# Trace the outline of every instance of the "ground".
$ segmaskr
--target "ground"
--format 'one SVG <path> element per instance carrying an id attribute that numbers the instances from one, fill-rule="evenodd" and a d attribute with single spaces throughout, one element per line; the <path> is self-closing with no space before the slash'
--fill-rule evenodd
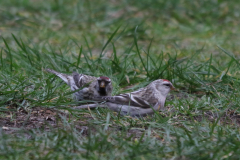
<path id="1" fill-rule="evenodd" d="M 239 2 L 235 0 L 228 2 L 217 0 L 204 1 L 170 0 L 107 1 L 103 0 L 81 1 L 77 0 L 61 1 L 10 0 L 0 2 L 0 34 L 2 38 L 0 42 L 0 149 L 0 159 L 7 159 L 238 159 L 239 155 L 240 136 L 239 127 L 240 122 L 239 97 L 240 76 L 239 67 L 240 34 L 239 25 Z M 107 76 L 111 78 L 114 87 L 113 95 L 133 91 L 145 86 L 154 80 L 161 78 L 170 80 L 177 89 L 169 94 L 164 108 L 158 113 L 142 118 L 134 118 L 127 116 L 121 116 L 107 109 L 75 110 L 74 107 L 87 102 L 75 102 L 69 87 L 56 76 L 46 72 L 44 68 L 50 68 L 70 75 L 73 71 L 94 76 Z"/>

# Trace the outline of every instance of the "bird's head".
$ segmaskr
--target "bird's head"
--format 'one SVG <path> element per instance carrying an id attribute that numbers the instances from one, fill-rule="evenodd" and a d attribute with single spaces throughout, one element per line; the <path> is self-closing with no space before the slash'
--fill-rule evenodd
<path id="1" fill-rule="evenodd" d="M 175 88 L 172 83 L 168 80 L 164 79 L 158 79 L 160 80 L 156 80 L 152 82 L 154 85 L 154 86 L 156 89 L 157 90 L 164 96 L 168 96 L 166 95 L 171 91 L 169 90 L 174 90 Z"/>
<path id="2" fill-rule="evenodd" d="M 97 78 L 99 88 L 98 92 L 103 95 L 106 95 L 104 94 L 108 95 L 109 93 L 110 91 L 111 93 L 111 88 L 112 84 L 111 83 L 111 79 L 107 77 L 103 76 L 101 76 Z"/>
<path id="3" fill-rule="evenodd" d="M 100 88 L 104 88 L 109 84 L 111 83 L 111 79 L 107 77 L 103 76 L 97 78 L 98 82 Z"/>

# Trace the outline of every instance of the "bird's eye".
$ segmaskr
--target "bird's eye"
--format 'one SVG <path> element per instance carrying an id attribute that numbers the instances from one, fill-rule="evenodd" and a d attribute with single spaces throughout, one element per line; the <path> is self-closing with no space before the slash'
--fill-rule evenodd
<path id="1" fill-rule="evenodd" d="M 170 87 L 170 84 L 163 84 L 166 86 Z"/>

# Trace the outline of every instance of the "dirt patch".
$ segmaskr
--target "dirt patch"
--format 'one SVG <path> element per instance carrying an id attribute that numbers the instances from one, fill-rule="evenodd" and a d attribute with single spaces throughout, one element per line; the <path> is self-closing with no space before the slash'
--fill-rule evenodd
<path id="1" fill-rule="evenodd" d="M 60 128 L 64 126 L 64 121 L 71 119 L 71 124 L 73 124 L 75 129 L 82 133 L 82 135 L 88 135 L 90 131 L 91 133 L 96 132 L 95 126 L 92 126 L 90 121 L 94 119 L 90 114 L 86 113 L 79 113 L 81 118 L 76 118 L 72 116 L 72 114 L 56 109 L 52 109 L 41 107 L 36 107 L 27 111 L 23 109 L 16 111 L 10 111 L 2 112 L 0 119 L 0 126 L 5 133 L 10 134 L 15 133 L 21 129 L 27 130 L 36 129 L 41 129 L 45 131 L 49 131 L 55 128 Z M 240 126 L 240 114 L 232 110 L 228 109 L 226 112 L 220 114 L 216 112 L 208 111 L 204 111 L 201 115 L 195 116 L 191 118 L 185 115 L 180 115 L 177 119 L 181 120 L 182 116 L 186 118 L 190 121 L 193 119 L 199 122 L 206 120 L 213 122 L 217 120 L 220 116 L 219 122 L 224 125 L 235 125 Z M 134 129 L 130 127 L 128 131 L 128 137 L 138 138 L 142 135 L 144 131 L 138 128 L 138 127 Z M 163 117 L 170 117 L 176 112 L 172 107 L 166 106 L 165 111 L 160 113 Z M 121 130 L 117 126 L 113 126 L 108 129 L 113 130 Z M 142 122 L 139 126 L 142 128 Z"/>
<path id="2" fill-rule="evenodd" d="M 201 121 L 205 118 L 210 121 L 213 122 L 219 119 L 219 121 L 221 124 L 228 125 L 235 125 L 240 126 L 240 114 L 236 112 L 235 111 L 235 110 L 228 109 L 227 111 L 223 113 L 219 113 L 210 111 L 207 111 L 203 113 L 205 115 L 201 116 L 194 116 L 195 120 L 200 121 Z"/>
<path id="3" fill-rule="evenodd" d="M 61 127 L 64 125 L 63 118 L 68 119 L 71 114 L 55 109 L 51 109 L 42 107 L 35 107 L 28 111 L 21 109 L 17 111 L 7 111 L 2 113 L 0 119 L 0 126 L 5 132 L 10 134 L 15 132 L 21 129 L 29 130 L 30 129 L 43 129 L 47 131 L 48 131 L 52 128 L 56 128 Z M 77 130 L 81 131 L 81 132 L 86 134 L 88 129 L 88 121 L 86 121 L 92 119 L 92 117 L 91 116 L 87 114 L 83 114 L 82 117 L 83 118 L 88 120 L 83 120 L 81 119 L 74 121 L 73 122 Z"/>

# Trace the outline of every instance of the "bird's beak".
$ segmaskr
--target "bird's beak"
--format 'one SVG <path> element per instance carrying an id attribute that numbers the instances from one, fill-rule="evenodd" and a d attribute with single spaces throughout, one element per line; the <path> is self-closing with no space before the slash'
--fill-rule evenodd
<path id="1" fill-rule="evenodd" d="M 100 83 L 100 88 L 105 88 L 105 83 L 103 82 Z"/>
<path id="2" fill-rule="evenodd" d="M 175 90 L 176 88 L 172 85 L 170 88 L 171 90 Z"/>

